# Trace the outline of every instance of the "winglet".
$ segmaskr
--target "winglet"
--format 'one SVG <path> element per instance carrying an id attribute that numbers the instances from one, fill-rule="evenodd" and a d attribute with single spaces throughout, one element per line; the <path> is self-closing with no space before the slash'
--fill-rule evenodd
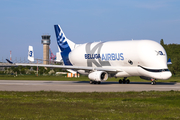
<path id="1" fill-rule="evenodd" d="M 13 62 L 8 59 L 6 59 L 7 62 L 11 64 L 13 64 Z"/>
<path id="2" fill-rule="evenodd" d="M 172 64 L 170 57 L 167 63 L 168 65 L 171 64 Z"/>

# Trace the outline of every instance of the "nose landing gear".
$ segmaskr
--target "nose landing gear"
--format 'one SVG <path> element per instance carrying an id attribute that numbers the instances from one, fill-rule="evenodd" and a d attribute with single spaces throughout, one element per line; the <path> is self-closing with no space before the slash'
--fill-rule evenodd
<path id="1" fill-rule="evenodd" d="M 156 85 L 156 83 L 155 79 L 151 78 L 151 83 L 152 85 Z"/>

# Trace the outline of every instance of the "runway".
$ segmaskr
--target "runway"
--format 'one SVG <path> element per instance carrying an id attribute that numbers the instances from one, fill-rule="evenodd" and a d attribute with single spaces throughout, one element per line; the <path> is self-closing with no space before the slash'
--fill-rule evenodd
<path id="1" fill-rule="evenodd" d="M 180 83 L 158 83 L 158 81 L 156 85 L 151 85 L 150 82 L 132 82 L 129 84 L 120 84 L 117 82 L 109 82 L 107 81 L 100 84 L 89 84 L 89 82 L 87 81 L 40 81 L 14 80 L 0 80 L 0 91 L 53 91 L 72 92 L 116 92 L 135 91 L 168 91 L 172 90 L 176 91 L 180 91 Z"/>

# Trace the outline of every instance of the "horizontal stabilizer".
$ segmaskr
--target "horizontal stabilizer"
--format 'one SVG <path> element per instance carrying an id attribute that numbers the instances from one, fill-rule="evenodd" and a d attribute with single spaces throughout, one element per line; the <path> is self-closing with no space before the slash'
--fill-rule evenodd
<path id="1" fill-rule="evenodd" d="M 167 63 L 168 65 L 171 64 L 172 64 L 170 57 Z"/>

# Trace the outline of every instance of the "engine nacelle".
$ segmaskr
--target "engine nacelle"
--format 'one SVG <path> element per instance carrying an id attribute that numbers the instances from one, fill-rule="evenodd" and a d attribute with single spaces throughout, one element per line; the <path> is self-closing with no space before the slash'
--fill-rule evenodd
<path id="1" fill-rule="evenodd" d="M 88 76 L 88 77 L 90 80 L 99 81 L 106 81 L 108 78 L 108 73 L 104 71 L 94 71 L 96 72 L 91 72 Z"/>

